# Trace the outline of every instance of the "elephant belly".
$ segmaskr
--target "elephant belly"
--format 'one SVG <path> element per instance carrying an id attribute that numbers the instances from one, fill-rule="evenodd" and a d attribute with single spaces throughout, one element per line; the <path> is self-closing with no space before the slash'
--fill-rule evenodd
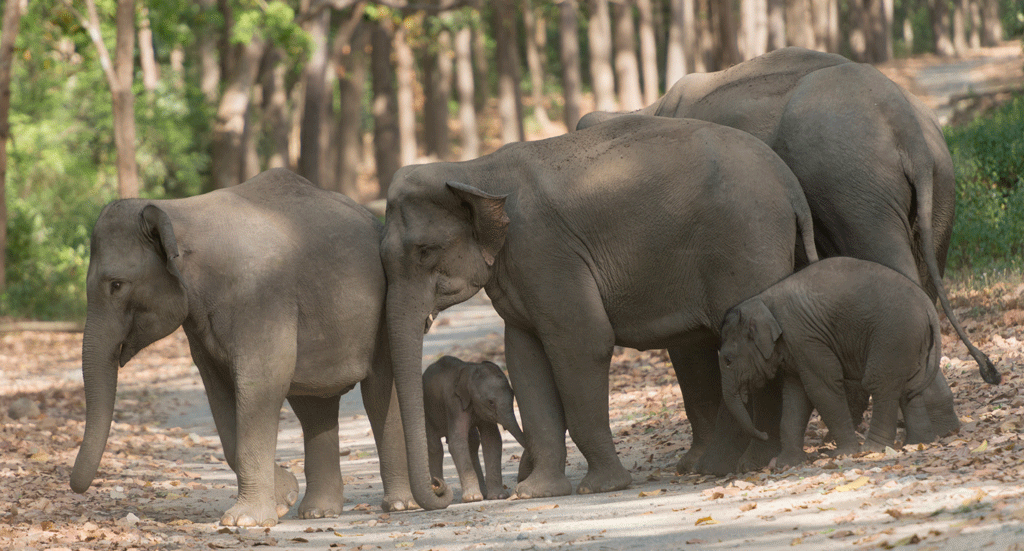
<path id="1" fill-rule="evenodd" d="M 335 350 L 333 354 L 328 353 L 300 355 L 289 389 L 289 395 L 314 395 L 327 396 L 343 394 L 351 389 L 371 373 L 371 363 L 369 355 L 361 357 L 347 358 Z"/>

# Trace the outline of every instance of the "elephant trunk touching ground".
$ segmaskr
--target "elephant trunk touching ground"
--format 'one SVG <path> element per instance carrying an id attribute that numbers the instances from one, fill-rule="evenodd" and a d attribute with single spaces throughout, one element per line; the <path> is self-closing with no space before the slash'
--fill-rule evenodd
<path id="1" fill-rule="evenodd" d="M 77 456 L 71 478 L 71 488 L 78 493 L 84 493 L 90 486 L 97 472 L 108 437 L 112 421 L 115 399 L 121 342 L 113 342 L 107 337 L 101 338 L 97 331 L 97 323 L 92 316 L 88 316 L 83 339 L 83 375 L 86 400 L 86 428 L 81 447 Z"/>
<path id="2" fill-rule="evenodd" d="M 433 301 L 429 299 L 427 293 L 418 293 L 392 289 L 388 293 L 386 303 L 386 314 L 390 340 L 396 390 L 401 404 L 400 409 L 403 425 L 407 427 L 418 427 L 419 430 L 405 430 L 406 446 L 410 483 L 413 496 L 418 505 L 426 510 L 442 509 L 447 507 L 453 499 L 452 491 L 443 480 L 431 477 L 429 472 L 422 386 L 422 356 L 423 334 L 428 327 Z"/>
<path id="3" fill-rule="evenodd" d="M 723 372 L 723 379 L 722 383 L 723 393 L 723 404 L 733 416 L 742 429 L 750 436 L 764 441 L 768 439 L 768 434 L 757 429 L 746 407 L 746 402 L 741 391 L 741 387 L 742 383 L 735 379 L 739 376 L 734 373 Z"/>

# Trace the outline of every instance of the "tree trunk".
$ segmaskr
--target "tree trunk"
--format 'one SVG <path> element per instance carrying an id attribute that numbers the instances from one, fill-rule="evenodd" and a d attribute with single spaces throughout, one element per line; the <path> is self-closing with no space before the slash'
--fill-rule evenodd
<path id="1" fill-rule="evenodd" d="M 140 6 L 138 37 L 138 44 L 140 63 L 142 71 L 143 82 L 143 86 L 146 91 L 150 93 L 155 91 L 159 81 L 160 76 L 159 71 L 159 66 L 156 61 L 153 40 L 153 35 L 150 22 L 148 9 L 144 4 Z"/>
<path id="2" fill-rule="evenodd" d="M 581 77 L 579 47 L 577 7 L 576 0 L 565 0 L 559 4 L 559 52 L 562 69 L 562 79 L 564 102 L 564 120 L 568 131 L 574 131 L 577 123 L 582 115 L 580 103 L 581 99 Z"/>
<path id="3" fill-rule="evenodd" d="M 213 184 L 215 188 L 224 188 L 239 184 L 243 181 L 244 144 L 243 139 L 250 102 L 252 88 L 256 80 L 265 44 L 263 39 L 255 37 L 248 44 L 236 46 L 232 55 L 226 56 L 236 58 L 229 64 L 235 68 L 235 73 L 228 76 L 227 85 L 218 107 L 211 143 L 212 155 L 211 163 L 213 174 Z"/>
<path id="4" fill-rule="evenodd" d="M 830 9 L 835 0 L 810 0 L 813 37 L 814 49 L 821 51 L 833 51 L 830 44 L 831 40 L 830 31 Z"/>
<path id="5" fill-rule="evenodd" d="M 748 60 L 766 53 L 768 46 L 768 0 L 741 0 L 740 4 L 743 35 L 743 44 L 742 59 Z"/>
<path id="6" fill-rule="evenodd" d="M 968 4 L 969 6 L 970 32 L 969 45 L 971 49 L 979 49 L 982 43 L 981 36 L 981 29 L 982 23 L 981 12 L 979 4 L 980 0 L 969 0 Z"/>
<path id="7" fill-rule="evenodd" d="M 113 63 L 102 37 L 95 0 L 86 0 L 87 16 L 78 15 L 83 27 L 87 29 L 97 51 L 111 92 L 115 143 L 117 153 L 118 191 L 121 198 L 138 197 L 139 189 L 137 167 L 135 156 L 135 131 L 134 97 L 132 86 L 134 74 L 135 22 L 134 2 L 130 0 L 118 0 L 115 18 L 116 24 L 116 37 L 115 56 Z"/>
<path id="8" fill-rule="evenodd" d="M 503 144 L 526 140 L 523 125 L 521 91 L 519 84 L 520 80 L 520 70 L 517 52 L 517 40 L 515 8 L 512 0 L 497 0 L 492 4 L 494 11 L 494 27 L 498 72 L 498 112 L 501 123 L 501 138 Z"/>
<path id="9" fill-rule="evenodd" d="M 588 29 L 588 40 L 590 48 L 590 65 L 591 81 L 595 102 L 595 108 L 599 111 L 612 111 L 616 110 L 614 73 L 612 67 L 612 48 L 611 25 L 608 0 L 589 0 L 590 11 Z"/>
<path id="10" fill-rule="evenodd" d="M 950 17 L 947 0 L 930 0 L 931 12 L 931 20 L 934 38 L 934 47 L 935 53 L 941 56 L 952 56 L 956 54 L 950 37 Z"/>
<path id="11" fill-rule="evenodd" d="M 981 41 L 983 46 L 989 47 L 999 45 L 1003 39 L 1003 29 L 1000 17 L 1000 12 L 999 0 L 978 0 L 982 2 L 982 32 Z"/>
<path id="12" fill-rule="evenodd" d="M 198 49 L 200 72 L 200 89 L 209 104 L 216 104 L 218 100 L 221 74 L 217 53 L 218 38 L 219 34 L 214 24 L 216 12 L 216 0 L 198 0 L 201 12 L 200 19 L 204 24 L 198 35 Z"/>
<path id="13" fill-rule="evenodd" d="M 697 42 L 693 58 L 693 70 L 698 73 L 714 71 L 714 41 L 711 2 L 718 0 L 697 0 L 696 5 L 697 9 L 695 22 Z"/>
<path id="14" fill-rule="evenodd" d="M 363 116 L 362 101 L 366 76 L 366 58 L 365 51 L 369 36 L 360 17 L 356 19 L 357 25 L 353 28 L 351 36 L 345 46 L 352 45 L 347 50 L 343 46 L 335 48 L 336 69 L 340 96 L 340 110 L 338 114 L 334 140 L 336 163 L 336 190 L 358 201 L 363 200 L 358 181 L 363 152 L 363 141 L 362 122 Z"/>
<path id="15" fill-rule="evenodd" d="M 401 166 L 408 165 L 415 163 L 418 155 L 416 136 L 416 113 L 414 104 L 415 58 L 411 47 L 408 43 L 405 24 L 396 26 L 394 31 L 393 46 L 395 54 L 395 72 L 397 111 L 397 120 L 399 140 L 399 157 Z"/>
<path id="16" fill-rule="evenodd" d="M 546 135 L 550 130 L 551 122 L 548 116 L 545 103 L 544 88 L 544 69 L 541 54 L 545 49 L 546 41 L 546 30 L 542 24 L 543 20 L 538 18 L 538 12 L 533 6 L 531 0 L 524 0 L 522 6 L 526 40 L 526 55 L 531 83 L 531 94 L 534 110 L 534 115 L 541 130 Z"/>
<path id="17" fill-rule="evenodd" d="M 873 42 L 875 46 L 874 62 L 884 62 L 890 60 L 893 56 L 893 22 L 895 15 L 895 5 L 894 0 L 872 0 L 874 6 L 880 1 L 880 6 L 877 6 L 878 11 L 876 12 L 877 18 L 875 28 L 876 35 Z"/>
<path id="18" fill-rule="evenodd" d="M 786 7 L 786 0 L 768 0 L 768 50 L 771 51 L 782 48 L 787 46 Z"/>
<path id="19" fill-rule="evenodd" d="M 288 109 L 288 102 L 285 78 L 288 69 L 283 62 L 284 54 L 278 47 L 271 47 L 267 53 L 267 57 L 263 62 L 265 69 L 262 73 L 263 82 L 260 84 L 263 90 L 262 97 L 263 102 L 262 109 L 272 146 L 267 159 L 267 168 L 288 168 L 289 129 L 290 125 Z"/>
<path id="20" fill-rule="evenodd" d="M 967 23 L 968 4 L 967 0 L 953 0 L 953 7 L 952 21 L 953 33 L 953 44 L 955 52 L 959 56 L 966 54 L 969 48 L 966 25 Z"/>
<path id="21" fill-rule="evenodd" d="M 715 0 L 711 5 L 715 24 L 716 52 L 716 68 L 720 70 L 730 67 L 741 60 L 738 49 L 737 27 L 732 0 Z"/>
<path id="22" fill-rule="evenodd" d="M 850 0 L 849 5 L 849 23 L 850 29 L 848 35 L 848 41 L 852 59 L 858 62 L 868 62 L 869 58 L 868 51 L 869 31 L 867 8 L 869 0 Z"/>
<path id="23" fill-rule="evenodd" d="M 693 0 L 670 0 L 670 16 L 668 26 L 668 37 L 666 45 L 665 88 L 669 89 L 677 81 L 689 72 L 688 63 L 689 58 L 686 54 L 685 46 L 686 40 L 691 38 L 693 32 L 688 32 L 684 26 L 688 23 L 692 24 L 692 12 L 684 12 L 685 7 Z"/>
<path id="24" fill-rule="evenodd" d="M 634 111 L 643 107 L 643 100 L 640 85 L 640 76 L 634 36 L 637 32 L 634 24 L 632 6 L 630 2 L 624 1 L 614 3 L 614 63 L 620 108 L 626 111 Z"/>
<path id="25" fill-rule="evenodd" d="M 424 48 L 421 64 L 426 105 L 424 111 L 424 143 L 426 153 L 441 161 L 447 159 L 450 149 L 448 101 L 450 97 L 453 71 L 451 32 L 443 28 L 432 41 L 433 47 Z"/>
<path id="26" fill-rule="evenodd" d="M 656 37 L 654 21 L 654 11 L 650 0 L 636 0 L 639 19 L 638 28 L 640 43 L 640 62 L 643 85 L 643 105 L 649 105 L 655 102 L 660 95 L 660 87 L 657 56 L 658 48 Z"/>
<path id="27" fill-rule="evenodd" d="M 305 65 L 302 76 L 305 91 L 303 105 L 303 113 L 300 134 L 300 151 L 298 167 L 298 173 L 317 186 L 322 186 L 324 176 L 321 171 L 323 163 L 321 157 L 321 123 L 327 116 L 327 102 L 333 99 L 328 97 L 325 78 L 328 67 L 328 34 L 330 23 L 330 10 L 324 9 L 321 13 L 309 19 L 304 26 L 313 45 L 313 50 L 309 59 Z"/>
<path id="28" fill-rule="evenodd" d="M 468 25 L 458 30 L 455 37 L 455 61 L 456 83 L 459 105 L 460 132 L 462 137 L 461 144 L 461 160 L 469 160 L 478 157 L 480 152 L 480 142 L 477 128 L 475 98 L 475 92 L 472 59 L 472 49 L 473 31 Z"/>
<path id="29" fill-rule="evenodd" d="M 395 173 L 400 168 L 398 126 L 396 114 L 397 110 L 391 61 L 392 42 L 394 33 L 392 21 L 382 19 L 373 29 L 371 37 L 372 48 L 371 63 L 373 94 L 372 112 L 374 120 L 374 157 L 379 189 L 378 197 L 386 197 L 388 188 Z"/>
<path id="30" fill-rule="evenodd" d="M 6 190 L 7 154 L 7 143 L 10 137 L 9 115 L 11 95 L 10 87 L 15 40 L 20 27 L 21 13 L 21 2 L 17 0 L 8 0 L 4 7 L 2 30 L 0 37 L 0 294 L 6 290 L 7 215 Z"/>
<path id="31" fill-rule="evenodd" d="M 787 45 L 808 48 L 814 48 L 814 41 L 812 25 L 810 18 L 810 0 L 786 0 L 786 6 L 785 17 Z"/>

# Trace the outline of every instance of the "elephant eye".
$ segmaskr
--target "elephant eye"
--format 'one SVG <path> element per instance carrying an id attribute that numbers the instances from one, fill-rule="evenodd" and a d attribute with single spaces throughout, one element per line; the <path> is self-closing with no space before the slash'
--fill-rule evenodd
<path id="1" fill-rule="evenodd" d="M 111 281 L 109 285 L 111 294 L 118 293 L 116 292 L 120 291 L 123 286 L 123 282 L 119 281 Z"/>
<path id="2" fill-rule="evenodd" d="M 441 250 L 441 246 L 436 244 L 423 244 L 417 246 L 417 253 L 420 264 L 431 264 L 437 257 Z"/>

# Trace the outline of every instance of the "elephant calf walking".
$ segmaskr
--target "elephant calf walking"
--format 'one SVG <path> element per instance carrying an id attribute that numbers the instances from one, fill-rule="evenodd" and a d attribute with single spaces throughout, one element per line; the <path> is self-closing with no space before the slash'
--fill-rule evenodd
<path id="1" fill-rule="evenodd" d="M 930 442 L 937 436 L 931 422 L 933 408 L 953 410 L 952 395 L 942 404 L 931 403 L 924 394 L 939 372 L 941 341 L 939 321 L 931 300 L 915 282 L 880 264 L 838 256 L 819 261 L 727 311 L 723 322 L 720 361 L 723 402 L 749 434 L 765 438 L 754 426 L 744 405 L 746 396 L 783 371 L 783 409 L 780 430 L 782 449 L 776 466 L 795 466 L 804 460 L 803 437 L 812 409 L 816 409 L 835 438 L 840 455 L 861 451 L 848 405 L 844 381 L 857 382 L 872 398 L 872 418 L 863 448 L 877 452 L 895 443 L 898 410 L 902 409 L 907 429 L 906 444 Z"/>
<path id="2" fill-rule="evenodd" d="M 423 378 L 429 461 L 431 477 L 443 478 L 443 450 L 441 439 L 446 439 L 462 485 L 462 502 L 470 502 L 485 499 L 503 499 L 510 496 L 503 486 L 501 468 L 501 453 L 502 445 L 498 425 L 505 427 L 522 445 L 525 441 L 513 411 L 513 391 L 501 369 L 492 362 L 468 363 L 451 356 L 444 356 L 424 370 Z M 486 480 L 481 469 L 478 452 L 482 444 L 486 471 Z"/>

